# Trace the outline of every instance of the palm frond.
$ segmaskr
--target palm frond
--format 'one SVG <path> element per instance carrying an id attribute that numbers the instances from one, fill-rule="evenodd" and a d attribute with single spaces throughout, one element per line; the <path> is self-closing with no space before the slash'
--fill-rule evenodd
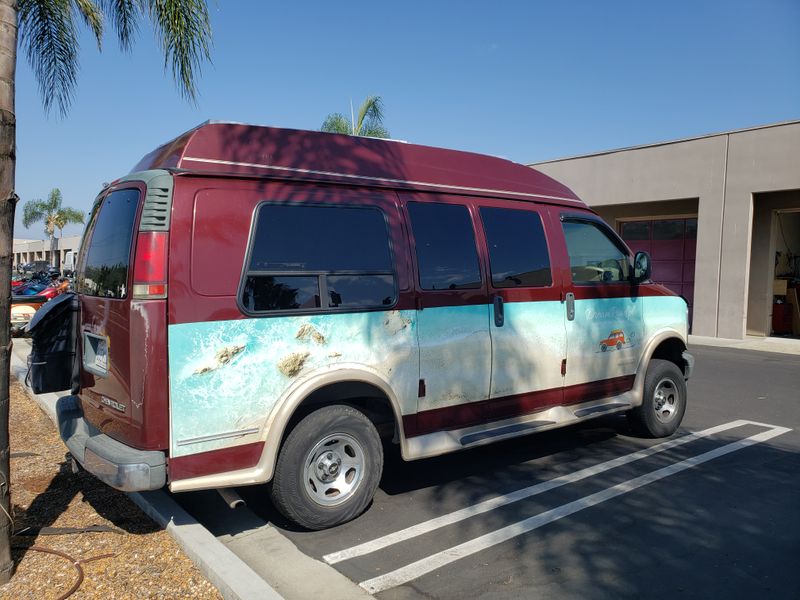
<path id="1" fill-rule="evenodd" d="M 391 137 L 389 131 L 383 125 L 369 121 L 363 126 L 360 135 L 366 137 L 381 138 L 385 139 Z"/>
<path id="2" fill-rule="evenodd" d="M 141 0 L 102 0 L 102 6 L 107 15 L 113 20 L 115 30 L 119 40 L 120 46 L 123 51 L 131 51 L 133 40 L 138 30 L 138 19 L 142 12 Z"/>
<path id="3" fill-rule="evenodd" d="M 75 4 L 79 13 L 83 18 L 85 23 L 92 31 L 95 36 L 99 50 L 101 49 L 104 23 L 104 15 L 99 5 L 92 0 L 75 0 Z"/>
<path id="4" fill-rule="evenodd" d="M 83 224 L 85 221 L 85 213 L 71 207 L 62 207 L 58 213 L 60 222 L 65 223 L 61 227 L 62 229 L 65 224 Z"/>
<path id="5" fill-rule="evenodd" d="M 78 69 L 77 61 L 79 46 L 70 0 L 19 0 L 19 23 L 20 41 L 25 50 L 28 61 L 37 79 L 45 110 L 49 112 L 53 105 L 57 106 L 62 116 L 66 114 L 74 95 Z"/>
<path id="6" fill-rule="evenodd" d="M 199 70 L 204 60 L 210 61 L 211 28 L 207 6 L 205 0 L 149 0 L 149 15 L 165 56 L 165 69 L 171 68 L 173 77 L 178 84 L 182 95 L 193 102 L 196 98 L 195 72 Z"/>
<path id="7" fill-rule="evenodd" d="M 351 124 L 348 118 L 340 113 L 331 113 L 326 118 L 322 125 L 320 130 L 324 132 L 346 134 L 351 134 Z"/>
<path id="8" fill-rule="evenodd" d="M 44 219 L 47 211 L 43 201 L 40 199 L 35 199 L 26 202 L 23 206 L 23 224 L 25 228 L 28 228 L 35 223 Z"/>
<path id="9" fill-rule="evenodd" d="M 355 129 L 356 135 L 364 135 L 362 132 L 365 122 L 370 121 L 380 124 L 383 119 L 383 106 L 381 96 L 368 96 L 359 108 Z"/>

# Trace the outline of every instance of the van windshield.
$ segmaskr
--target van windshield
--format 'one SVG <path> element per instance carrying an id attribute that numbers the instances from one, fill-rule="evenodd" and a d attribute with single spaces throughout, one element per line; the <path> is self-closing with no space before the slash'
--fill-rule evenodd
<path id="1" fill-rule="evenodd" d="M 120 299 L 127 297 L 128 275 L 135 218 L 137 213 L 140 194 L 138 189 L 125 189 L 112 192 L 104 199 L 100 208 L 95 214 L 94 222 L 88 226 L 92 229 L 86 239 L 89 245 L 77 281 L 76 288 L 78 292 L 85 295 Z"/>

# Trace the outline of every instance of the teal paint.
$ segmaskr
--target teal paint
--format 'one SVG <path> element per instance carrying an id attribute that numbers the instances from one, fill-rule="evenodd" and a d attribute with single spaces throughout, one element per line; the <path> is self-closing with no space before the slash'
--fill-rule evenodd
<path id="1" fill-rule="evenodd" d="M 180 456 L 229 446 L 238 442 L 236 438 L 205 441 L 189 444 L 181 443 L 191 439 L 262 427 L 278 399 L 297 381 L 323 369 L 343 365 L 366 369 L 381 376 L 397 393 L 416 398 L 407 388 L 416 389 L 418 367 L 415 311 L 389 311 L 248 319 L 170 325 L 168 334 L 170 378 L 171 456 Z"/>
<path id="2" fill-rule="evenodd" d="M 687 315 L 684 301 L 678 297 L 576 300 L 576 321 L 566 321 L 563 302 L 505 303 L 505 324 L 501 329 L 493 325 L 491 305 L 428 308 L 420 311 L 392 311 L 263 318 L 171 325 L 169 329 L 171 456 L 181 456 L 240 444 L 244 437 L 187 442 L 192 439 L 251 429 L 259 430 L 246 439 L 255 442 L 276 403 L 294 384 L 318 373 L 341 366 L 375 373 L 389 385 L 401 403 L 401 414 L 490 398 L 499 397 L 634 373 L 646 340 L 666 327 L 686 335 Z M 625 342 L 602 351 L 600 345 L 614 330 L 624 331 Z M 426 397 L 417 399 L 418 378 L 426 379 Z M 560 376 L 560 361 L 566 355 L 569 361 L 567 380 Z"/>

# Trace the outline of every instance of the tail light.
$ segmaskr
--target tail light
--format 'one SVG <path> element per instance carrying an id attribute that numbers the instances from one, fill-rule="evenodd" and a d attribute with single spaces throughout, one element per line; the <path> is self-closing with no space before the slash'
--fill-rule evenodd
<path id="1" fill-rule="evenodd" d="M 162 299 L 167 297 L 167 268 L 168 232 L 140 232 L 137 239 L 134 268 L 133 299 Z"/>

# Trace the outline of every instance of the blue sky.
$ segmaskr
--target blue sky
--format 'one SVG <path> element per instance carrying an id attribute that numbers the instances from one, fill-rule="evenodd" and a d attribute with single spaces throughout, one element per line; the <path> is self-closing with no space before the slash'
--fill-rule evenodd
<path id="1" fill-rule="evenodd" d="M 268 2 L 261 0 L 209 0 L 214 34 L 213 64 L 206 65 L 198 82 L 200 95 L 196 106 L 182 100 L 164 66 L 150 30 L 143 23 L 133 53 L 122 54 L 110 29 L 100 54 L 88 33 L 82 39 L 80 75 L 74 105 L 66 118 L 45 114 L 34 77 L 21 51 L 17 70 L 17 192 L 23 201 L 46 197 L 50 189 L 60 187 L 67 204 L 86 211 L 103 183 L 125 174 L 145 153 L 208 118 L 316 130 L 329 112 L 349 112 L 350 99 L 357 105 L 368 94 L 382 95 L 386 109 L 385 123 L 393 137 L 411 142 L 494 154 L 524 163 L 784 121 L 800 119 L 800 2 L 796 0 L 643 2 L 639 1 L 513 2 Z M 43 238 L 40 225 L 22 229 L 19 205 L 15 238 Z M 79 233 L 82 228 L 68 228 L 64 234 Z"/>

